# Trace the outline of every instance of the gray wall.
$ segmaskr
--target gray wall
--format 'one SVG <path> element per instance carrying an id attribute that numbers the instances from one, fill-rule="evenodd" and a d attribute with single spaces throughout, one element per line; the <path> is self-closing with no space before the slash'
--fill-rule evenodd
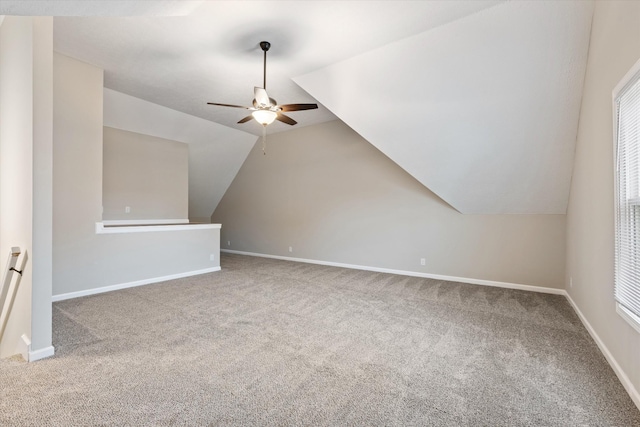
<path id="1" fill-rule="evenodd" d="M 101 221 L 102 194 L 103 136 L 103 70 L 60 54 L 54 54 L 54 121 L 53 244 L 54 254 L 53 277 L 53 296 L 58 295 L 212 268 L 219 266 L 219 230 L 195 230 L 125 234 L 95 234 L 95 223 Z M 215 255 L 214 261 L 209 260 L 211 253 Z"/>
<path id="2" fill-rule="evenodd" d="M 143 134 L 108 127 L 104 127 L 103 152 L 103 220 L 166 219 L 188 219 L 189 188 L 188 177 L 189 156 L 187 144 Z M 130 207 L 130 212 L 126 214 L 125 207 Z"/>
<path id="3" fill-rule="evenodd" d="M 339 120 L 268 136 L 266 156 L 262 154 L 260 142 L 256 144 L 212 216 L 212 222 L 222 224 L 221 248 L 434 274 L 557 288 L 563 287 L 565 252 L 565 215 L 462 215 L 445 203 Z M 426 266 L 420 266 L 420 258 L 425 258 Z M 469 182 L 469 191 L 473 191 L 473 183 Z"/>
<path id="4" fill-rule="evenodd" d="M 614 195 L 612 91 L 626 73 L 640 57 L 640 2 L 626 2 L 611 1 L 596 3 L 588 63 L 584 90 L 567 221 L 567 268 L 566 287 L 571 297 L 624 372 L 635 389 L 636 404 L 640 406 L 640 335 L 615 312 L 614 295 Z"/>

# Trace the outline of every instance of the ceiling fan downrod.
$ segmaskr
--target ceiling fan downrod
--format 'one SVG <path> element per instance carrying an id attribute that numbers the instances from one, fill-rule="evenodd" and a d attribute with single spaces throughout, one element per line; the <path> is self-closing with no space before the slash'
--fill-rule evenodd
<path id="1" fill-rule="evenodd" d="M 266 70 L 267 52 L 270 48 L 270 43 L 267 41 L 260 41 L 260 46 L 264 53 L 263 77 L 263 89 L 267 90 L 266 89 Z"/>

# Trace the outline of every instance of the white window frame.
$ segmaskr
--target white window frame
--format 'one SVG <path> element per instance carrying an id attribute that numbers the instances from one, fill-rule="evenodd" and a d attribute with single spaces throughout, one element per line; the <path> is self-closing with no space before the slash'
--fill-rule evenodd
<path id="1" fill-rule="evenodd" d="M 612 93 L 613 111 L 613 151 L 615 194 L 615 234 L 616 246 L 614 249 L 617 255 L 618 235 L 618 228 L 619 190 L 618 161 L 618 111 L 617 98 L 628 83 L 633 79 L 640 75 L 640 60 L 638 60 L 630 70 L 625 75 L 614 89 Z M 623 305 L 616 301 L 616 312 L 640 334 L 640 317 Z M 640 206 L 640 199 L 636 200 L 630 200 L 631 204 Z M 640 236 L 638 236 L 638 242 L 640 245 Z M 617 264 L 616 267 L 615 265 L 617 276 Z"/>

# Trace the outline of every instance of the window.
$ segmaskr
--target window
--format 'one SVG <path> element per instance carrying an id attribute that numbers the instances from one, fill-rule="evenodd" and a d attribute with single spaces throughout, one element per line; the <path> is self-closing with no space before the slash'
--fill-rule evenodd
<path id="1" fill-rule="evenodd" d="M 614 151 L 616 166 L 616 218 L 615 227 L 616 231 L 615 252 L 615 296 L 618 312 L 635 328 L 640 332 L 640 60 L 614 90 Z"/>

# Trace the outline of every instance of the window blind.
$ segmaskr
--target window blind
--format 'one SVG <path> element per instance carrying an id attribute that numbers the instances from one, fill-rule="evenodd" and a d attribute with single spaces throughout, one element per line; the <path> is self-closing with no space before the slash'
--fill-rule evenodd
<path id="1" fill-rule="evenodd" d="M 617 119 L 616 128 L 616 160 L 617 164 L 616 213 L 615 283 L 615 298 L 618 303 L 640 318 L 640 71 L 624 86 L 615 99 L 616 115 Z"/>

